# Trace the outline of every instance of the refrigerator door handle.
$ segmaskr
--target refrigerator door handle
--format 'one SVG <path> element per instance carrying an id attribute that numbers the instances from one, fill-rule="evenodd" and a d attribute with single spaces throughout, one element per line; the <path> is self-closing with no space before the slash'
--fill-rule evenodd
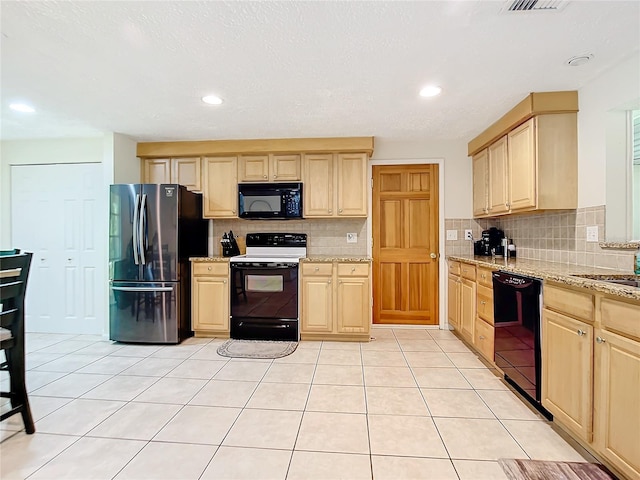
<path id="1" fill-rule="evenodd" d="M 133 237 L 132 241 L 133 245 L 133 253 L 135 265 L 139 265 L 138 244 L 138 236 L 139 220 L 140 222 L 139 215 L 139 208 L 140 194 L 136 194 L 135 205 L 134 209 L 133 230 Z"/>
<path id="2" fill-rule="evenodd" d="M 140 212 L 139 231 L 138 233 L 140 245 L 140 252 L 141 264 L 144 265 L 146 264 L 145 252 L 145 239 L 144 235 L 146 228 L 146 204 L 147 194 L 143 194 L 140 208 Z"/>
<path id="3" fill-rule="evenodd" d="M 174 290 L 174 287 L 122 287 L 112 286 L 112 290 L 118 291 L 135 292 L 169 292 Z"/>

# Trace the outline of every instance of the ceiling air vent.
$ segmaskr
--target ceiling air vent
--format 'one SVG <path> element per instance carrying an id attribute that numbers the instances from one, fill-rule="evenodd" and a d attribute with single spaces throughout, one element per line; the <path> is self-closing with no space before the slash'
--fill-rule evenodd
<path id="1" fill-rule="evenodd" d="M 512 12 L 531 11 L 560 11 L 566 4 L 568 0 L 509 0 L 504 10 Z"/>

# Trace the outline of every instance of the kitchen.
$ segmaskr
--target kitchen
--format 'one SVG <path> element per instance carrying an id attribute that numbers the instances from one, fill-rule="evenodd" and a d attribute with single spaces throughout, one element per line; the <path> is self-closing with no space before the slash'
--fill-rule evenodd
<path id="1" fill-rule="evenodd" d="M 405 141 L 378 134 L 375 129 L 369 133 L 376 137 L 372 161 L 431 159 L 442 167 L 440 231 L 441 272 L 445 272 L 444 254 L 462 254 L 461 249 L 471 247 L 462 240 L 464 230 L 472 229 L 475 238 L 479 238 L 487 220 L 475 221 L 471 212 L 472 198 L 472 176 L 471 163 L 467 153 L 467 143 L 470 139 L 521 99 L 530 89 L 526 89 L 513 97 L 503 108 L 494 110 L 492 115 L 487 115 L 484 122 L 477 122 L 474 131 L 460 139 L 449 139 L 443 134 L 441 138 Z M 602 181 L 607 175 L 605 124 L 604 113 L 638 96 L 636 79 L 638 70 L 636 50 L 632 50 L 625 58 L 619 57 L 608 72 L 603 72 L 579 88 L 580 112 L 578 119 L 578 140 L 579 160 L 578 183 L 578 216 L 584 212 L 586 226 L 596 224 L 600 229 L 600 239 L 604 236 L 604 219 L 600 212 L 605 210 L 611 189 L 605 187 Z M 10 165 L 51 163 L 54 158 L 56 162 L 92 162 L 98 164 L 106 180 L 103 184 L 137 182 L 141 178 L 136 156 L 136 142 L 118 132 L 97 137 L 74 140 L 10 140 L 2 142 L 2 219 L 10 219 Z M 371 231 L 366 221 L 346 220 L 342 224 L 337 220 L 318 221 L 309 226 L 311 239 L 318 239 L 318 246 L 327 248 L 330 254 L 344 252 L 349 246 L 346 241 L 346 233 L 358 232 L 358 254 L 366 253 L 365 240 Z M 602 250 L 597 245 L 589 244 L 582 250 L 554 245 L 552 240 L 548 247 L 540 249 L 545 259 L 575 255 L 576 262 L 584 260 L 584 264 L 606 267 L 618 261 L 629 270 L 632 266 L 633 252 Z M 513 219 L 523 225 L 513 225 L 523 231 L 522 238 L 514 237 L 519 255 L 526 256 L 526 249 L 535 250 L 535 240 L 529 231 L 545 220 L 544 216 L 529 217 L 525 216 Z M 231 230 L 245 237 L 245 232 L 237 229 L 237 222 L 226 220 L 214 225 L 218 230 L 209 236 L 212 248 L 221 232 Z M 445 275 L 440 273 L 440 319 L 446 318 L 444 295 L 446 290 Z M 267 135 L 253 134 L 248 138 L 285 138 L 293 135 L 271 134 L 264 123 L 253 132 L 267 131 Z M 3 220 L 3 245 L 11 245 L 11 234 Z M 458 240 L 444 240 L 444 232 L 453 229 L 458 230 Z M 615 89 L 603 90 L 602 85 L 614 85 Z M 103 315 L 99 331 L 104 331 L 105 319 Z M 106 292 L 102 292 L 102 304 L 106 305 Z M 565 12 L 570 13 L 575 4 L 569 4 Z M 201 138 L 214 138 L 218 136 L 210 134 Z M 502 224 L 503 229 L 509 233 L 509 226 Z M 551 222 L 555 221 L 555 214 L 550 214 Z M 555 88 L 534 89 L 538 91 L 550 90 Z M 189 139 L 185 134 L 177 139 Z M 317 136 L 330 136 L 327 132 Z M 511 220 L 500 220 L 508 224 Z M 309 136 L 304 131 L 301 136 Z"/>

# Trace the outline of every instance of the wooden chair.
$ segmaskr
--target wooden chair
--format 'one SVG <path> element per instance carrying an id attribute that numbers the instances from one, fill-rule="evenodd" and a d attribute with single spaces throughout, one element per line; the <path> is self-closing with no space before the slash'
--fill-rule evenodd
<path id="1" fill-rule="evenodd" d="M 10 392 L 0 392 L 0 396 L 10 399 L 11 409 L 0 416 L 0 422 L 17 413 L 21 413 L 27 435 L 35 432 L 35 428 L 29 405 L 25 380 L 25 348 L 24 301 L 28 275 L 32 258 L 32 253 L 22 253 L 18 250 L 6 252 L 0 252 L 0 346 L 5 353 L 6 361 L 0 365 L 0 370 L 8 371 L 10 378 Z"/>

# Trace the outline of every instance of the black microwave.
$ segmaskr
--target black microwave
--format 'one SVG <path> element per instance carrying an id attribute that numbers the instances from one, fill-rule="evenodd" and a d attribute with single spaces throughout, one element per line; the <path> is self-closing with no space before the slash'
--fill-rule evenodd
<path id="1" fill-rule="evenodd" d="M 298 219 L 302 218 L 302 183 L 242 183 L 238 185 L 238 210 L 240 218 L 251 219 Z"/>

